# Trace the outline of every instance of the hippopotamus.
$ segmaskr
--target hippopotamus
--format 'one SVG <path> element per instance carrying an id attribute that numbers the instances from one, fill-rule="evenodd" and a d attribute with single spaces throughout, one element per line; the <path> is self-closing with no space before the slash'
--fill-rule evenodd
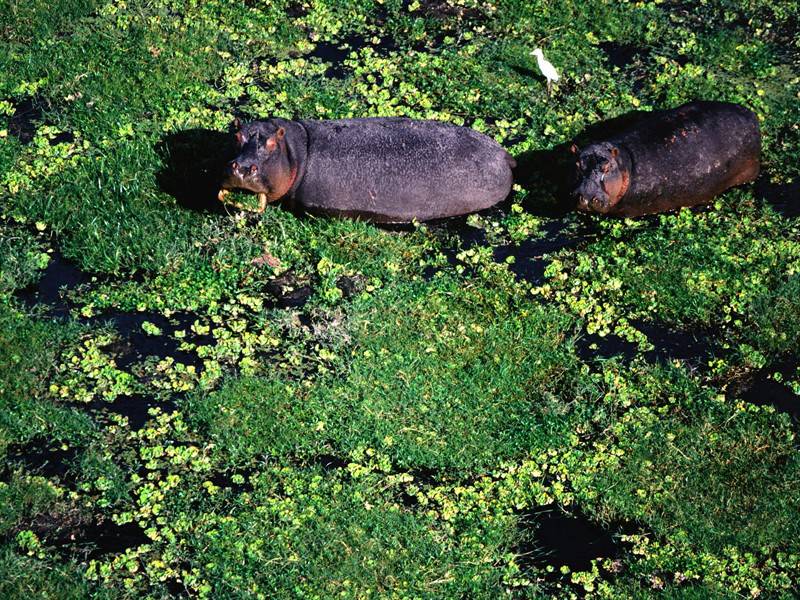
<path id="1" fill-rule="evenodd" d="M 755 179 L 759 172 L 761 141 L 757 117 L 753 112 L 737 104 L 709 101 L 695 101 L 671 110 L 655 111 L 614 135 L 594 141 L 580 149 L 573 143 L 571 150 L 576 156 L 574 199 L 580 211 L 619 216 L 638 216 L 707 203 L 726 189 Z"/>
<path id="2" fill-rule="evenodd" d="M 472 129 L 435 121 L 404 118 L 369 118 L 334 120 L 290 120 L 272 118 L 244 124 L 234 121 L 240 154 L 226 168 L 219 196 L 223 202 L 230 189 L 241 188 L 258 194 L 260 212 L 271 202 L 284 198 L 310 212 L 359 218 L 381 223 L 405 223 L 460 215 L 485 209 L 508 197 L 512 184 L 513 158 L 494 140 Z"/>

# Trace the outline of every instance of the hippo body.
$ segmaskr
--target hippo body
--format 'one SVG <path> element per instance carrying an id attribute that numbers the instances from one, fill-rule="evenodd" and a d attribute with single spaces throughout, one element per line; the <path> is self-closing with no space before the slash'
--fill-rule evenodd
<path id="1" fill-rule="evenodd" d="M 262 205 L 284 197 L 310 212 L 340 216 L 359 217 L 375 222 L 394 223 L 428 220 L 475 212 L 489 207 L 506 198 L 511 189 L 513 160 L 503 148 L 492 139 L 471 129 L 435 121 L 423 121 L 404 118 L 374 118 L 316 121 L 311 120 L 291 121 L 274 118 L 244 125 L 237 134 L 242 153 L 229 165 L 220 198 L 226 189 L 243 188 L 258 193 Z"/>
<path id="2" fill-rule="evenodd" d="M 697 101 L 669 110 L 654 112 L 623 131 L 592 143 L 579 150 L 573 145 L 572 150 L 577 156 L 575 178 L 577 185 L 574 192 L 578 210 L 617 216 L 639 216 L 707 203 L 726 189 L 755 179 L 759 172 L 761 142 L 758 122 L 755 114 L 742 106 L 725 102 Z"/>

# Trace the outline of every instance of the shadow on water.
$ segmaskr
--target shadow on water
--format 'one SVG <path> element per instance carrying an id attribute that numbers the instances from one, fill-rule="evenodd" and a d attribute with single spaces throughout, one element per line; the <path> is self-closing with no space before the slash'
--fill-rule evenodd
<path id="1" fill-rule="evenodd" d="M 573 143 L 580 148 L 590 143 L 614 137 L 654 114 L 648 111 L 630 111 L 616 117 L 599 121 L 589 125 L 571 140 L 548 149 L 535 150 L 524 152 L 514 157 L 517 163 L 514 175 L 515 182 L 530 192 L 530 199 L 525 206 L 526 210 L 539 216 L 560 217 L 574 209 L 574 202 L 570 195 L 576 184 L 576 158 L 571 149 Z M 541 197 L 554 199 L 550 202 L 541 202 Z"/>
<path id="2" fill-rule="evenodd" d="M 226 209 L 217 199 L 224 168 L 236 155 L 237 150 L 234 137 L 228 133 L 204 129 L 191 129 L 167 135 L 156 145 L 156 151 L 162 161 L 163 166 L 156 176 L 160 189 L 175 198 L 179 205 L 188 209 L 205 212 L 224 213 Z"/>
<path id="3" fill-rule="evenodd" d="M 527 535 L 527 540 L 518 547 L 517 551 L 521 558 L 520 562 L 523 567 L 544 567 L 551 565 L 556 567 L 552 577 L 559 578 L 559 567 L 566 566 L 573 571 L 589 570 L 593 559 L 618 557 L 624 549 L 618 538 L 622 532 L 620 527 L 604 528 L 590 520 L 583 513 L 568 514 L 556 507 L 550 506 L 538 511 L 524 514 L 520 522 Z"/>

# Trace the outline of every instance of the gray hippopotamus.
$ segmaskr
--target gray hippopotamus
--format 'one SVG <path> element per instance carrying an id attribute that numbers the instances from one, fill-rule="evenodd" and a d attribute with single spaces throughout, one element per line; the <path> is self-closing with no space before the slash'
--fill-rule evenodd
<path id="1" fill-rule="evenodd" d="M 619 133 L 593 142 L 580 150 L 574 144 L 570 150 L 577 155 L 575 174 L 576 187 L 573 192 L 578 210 L 616 216 L 638 216 L 706 203 L 726 189 L 755 179 L 759 172 L 761 141 L 757 117 L 753 112 L 739 105 L 723 102 L 698 101 L 685 104 L 673 110 L 655 111 Z"/>
<path id="2" fill-rule="evenodd" d="M 475 212 L 489 207 L 507 197 L 512 185 L 512 168 L 516 165 L 511 156 L 492 139 L 471 129 L 441 122 L 395 118 L 368 118 L 320 121 L 273 119 L 242 124 L 235 122 L 240 155 L 226 167 L 219 198 L 223 202 L 230 189 L 239 188 L 255 192 L 259 200 L 259 213 L 269 203 L 285 197 L 311 212 L 341 216 L 360 217 L 374 222 L 399 223 L 428 220 Z"/>

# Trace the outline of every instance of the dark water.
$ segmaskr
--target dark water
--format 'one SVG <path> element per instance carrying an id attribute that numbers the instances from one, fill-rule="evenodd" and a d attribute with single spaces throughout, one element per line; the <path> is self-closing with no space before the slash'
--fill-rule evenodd
<path id="1" fill-rule="evenodd" d="M 567 214 L 559 217 L 546 220 L 542 225 L 543 235 L 524 240 L 519 243 L 499 244 L 492 246 L 493 261 L 503 264 L 509 256 L 514 256 L 514 262 L 509 264 L 509 268 L 519 279 L 538 286 L 544 282 L 544 271 L 549 262 L 549 256 L 563 249 L 577 247 L 594 239 L 596 233 L 588 221 L 575 219 L 574 215 Z M 457 217 L 430 224 L 431 230 L 443 237 L 452 237 L 457 243 L 444 243 L 442 251 L 450 265 L 461 264 L 456 257 L 459 252 L 475 247 L 489 246 L 486 231 L 479 227 L 474 227 L 467 224 L 467 217 Z M 500 205 L 478 213 L 492 221 L 502 221 L 507 215 L 507 206 Z M 426 278 L 432 276 L 433 272 L 426 272 Z"/>
<path id="2" fill-rule="evenodd" d="M 14 105 L 15 111 L 9 120 L 8 127 L 9 134 L 18 138 L 24 144 L 29 143 L 34 137 L 36 130 L 36 124 L 42 117 L 42 112 L 40 108 L 40 102 L 35 98 L 25 98 Z"/>
<path id="3" fill-rule="evenodd" d="M 306 56 L 316 58 L 329 65 L 325 73 L 325 78 L 336 79 L 342 79 L 348 74 L 349 70 L 343 63 L 351 53 L 367 47 L 372 47 L 378 55 L 385 55 L 398 48 L 396 42 L 388 37 L 381 38 L 375 45 L 371 40 L 358 35 L 353 34 L 335 42 L 318 42 L 314 50 Z"/>
<path id="4" fill-rule="evenodd" d="M 5 471 L 7 476 L 9 467 L 14 466 L 24 467 L 26 472 L 48 478 L 55 477 L 61 478 L 67 473 L 78 453 L 78 448 L 70 447 L 65 450 L 59 447 L 52 447 L 50 441 L 42 439 L 37 439 L 23 446 L 12 446 L 8 451 L 6 458 Z"/>
<path id="5" fill-rule="evenodd" d="M 621 357 L 624 361 L 629 362 L 638 354 L 650 361 L 659 361 L 663 362 L 675 359 L 685 361 L 698 368 L 719 352 L 713 344 L 713 336 L 697 331 L 674 330 L 662 323 L 637 321 L 631 321 L 632 326 L 646 335 L 655 348 L 644 352 L 639 352 L 636 344 L 613 334 L 602 337 L 596 334 L 585 334 L 579 338 L 576 345 L 578 354 L 585 362 L 599 358 Z"/>
<path id="6" fill-rule="evenodd" d="M 38 282 L 25 288 L 17 293 L 17 297 L 28 306 L 39 304 L 48 305 L 48 315 L 55 317 L 69 317 L 70 305 L 64 293 L 92 281 L 92 275 L 81 270 L 73 263 L 67 260 L 59 252 L 54 252 L 48 265 L 42 273 Z"/>
<path id="7" fill-rule="evenodd" d="M 214 485 L 223 489 L 229 489 L 235 494 L 237 494 L 252 489 L 252 485 L 249 480 L 251 475 L 256 471 L 249 470 L 241 472 L 220 472 L 209 475 L 206 479 L 214 484 Z M 232 478 L 236 475 L 243 477 L 243 483 L 234 483 Z"/>
<path id="8" fill-rule="evenodd" d="M 135 431 L 141 429 L 153 418 L 148 411 L 152 408 L 158 408 L 164 413 L 170 413 L 177 410 L 177 398 L 173 397 L 166 400 L 158 400 L 138 394 L 119 396 L 111 403 L 100 400 L 95 401 L 88 407 L 96 416 L 99 421 L 106 420 L 110 414 L 120 415 L 127 418 L 130 430 Z"/>
<path id="9" fill-rule="evenodd" d="M 609 41 L 599 43 L 599 46 L 605 54 L 610 65 L 622 69 L 635 62 L 640 60 L 649 54 L 648 50 L 633 44 L 627 44 Z"/>
<path id="10" fill-rule="evenodd" d="M 591 561 L 597 558 L 613 558 L 619 556 L 624 549 L 619 540 L 619 527 L 605 528 L 591 521 L 583 514 L 568 514 L 556 507 L 550 507 L 541 511 L 523 515 L 522 524 L 531 534 L 527 542 L 518 548 L 518 552 L 522 557 L 522 566 L 535 567 L 555 566 L 557 575 L 559 567 L 566 566 L 574 571 L 590 569 Z"/>
<path id="11" fill-rule="evenodd" d="M 279 308 L 296 308 L 301 307 L 306 303 L 313 293 L 313 287 L 309 281 L 298 277 L 292 270 L 285 273 L 267 282 L 266 291 L 275 298 L 275 305 Z"/>
<path id="12" fill-rule="evenodd" d="M 519 278 L 533 285 L 541 285 L 544 281 L 544 271 L 549 262 L 547 256 L 564 249 L 576 247 L 593 239 L 593 234 L 586 228 L 573 232 L 573 222 L 566 220 L 555 220 L 544 225 L 545 235 L 540 238 L 524 240 L 518 245 L 500 245 L 495 248 L 493 253 L 495 261 L 504 262 L 508 256 L 514 256 L 515 260 L 509 267 Z"/>
<path id="13" fill-rule="evenodd" d="M 81 319 L 84 323 L 92 325 L 111 325 L 125 339 L 125 343 L 117 347 L 119 354 L 116 364 L 123 368 L 150 356 L 171 357 L 177 362 L 198 367 L 202 366 L 202 362 L 194 352 L 184 351 L 179 348 L 181 342 L 173 337 L 176 331 L 183 330 L 187 332 L 187 340 L 200 344 L 213 342 L 211 336 L 199 336 L 190 332 L 190 328 L 196 317 L 187 313 L 176 313 L 169 317 L 153 312 L 132 312 L 109 311 L 88 319 Z M 148 335 L 141 327 L 146 322 L 152 323 L 162 331 L 160 335 Z"/>
<path id="14" fill-rule="evenodd" d="M 758 198 L 770 206 L 777 212 L 785 217 L 791 218 L 800 217 L 800 180 L 790 183 L 778 184 L 770 183 L 767 176 L 762 176 L 755 183 L 754 190 L 757 198 Z"/>
<path id="15" fill-rule="evenodd" d="M 54 136 L 50 141 L 50 145 L 55 145 L 63 143 L 72 143 L 75 139 L 74 133 L 68 132 L 61 132 Z"/>
<path id="16" fill-rule="evenodd" d="M 109 554 L 117 554 L 125 552 L 128 548 L 134 548 L 152 541 L 145 534 L 143 529 L 137 523 L 130 523 L 119 525 L 108 519 L 101 522 L 94 522 L 83 530 L 80 544 L 76 544 L 73 551 L 85 555 L 85 560 L 95 560 Z"/>
<path id="17" fill-rule="evenodd" d="M 780 373 L 782 380 L 796 379 L 797 369 L 800 364 L 800 357 L 791 357 L 758 371 L 740 393 L 741 399 L 756 405 L 763 406 L 767 405 L 772 406 L 779 412 L 788 414 L 796 425 L 800 425 L 800 397 L 787 385 L 774 379 L 773 373 Z"/>
<path id="18" fill-rule="evenodd" d="M 325 472 L 340 469 L 344 469 L 348 466 L 348 461 L 334 455 L 328 454 L 323 454 L 315 457 L 309 461 L 309 464 L 320 466 Z"/>

